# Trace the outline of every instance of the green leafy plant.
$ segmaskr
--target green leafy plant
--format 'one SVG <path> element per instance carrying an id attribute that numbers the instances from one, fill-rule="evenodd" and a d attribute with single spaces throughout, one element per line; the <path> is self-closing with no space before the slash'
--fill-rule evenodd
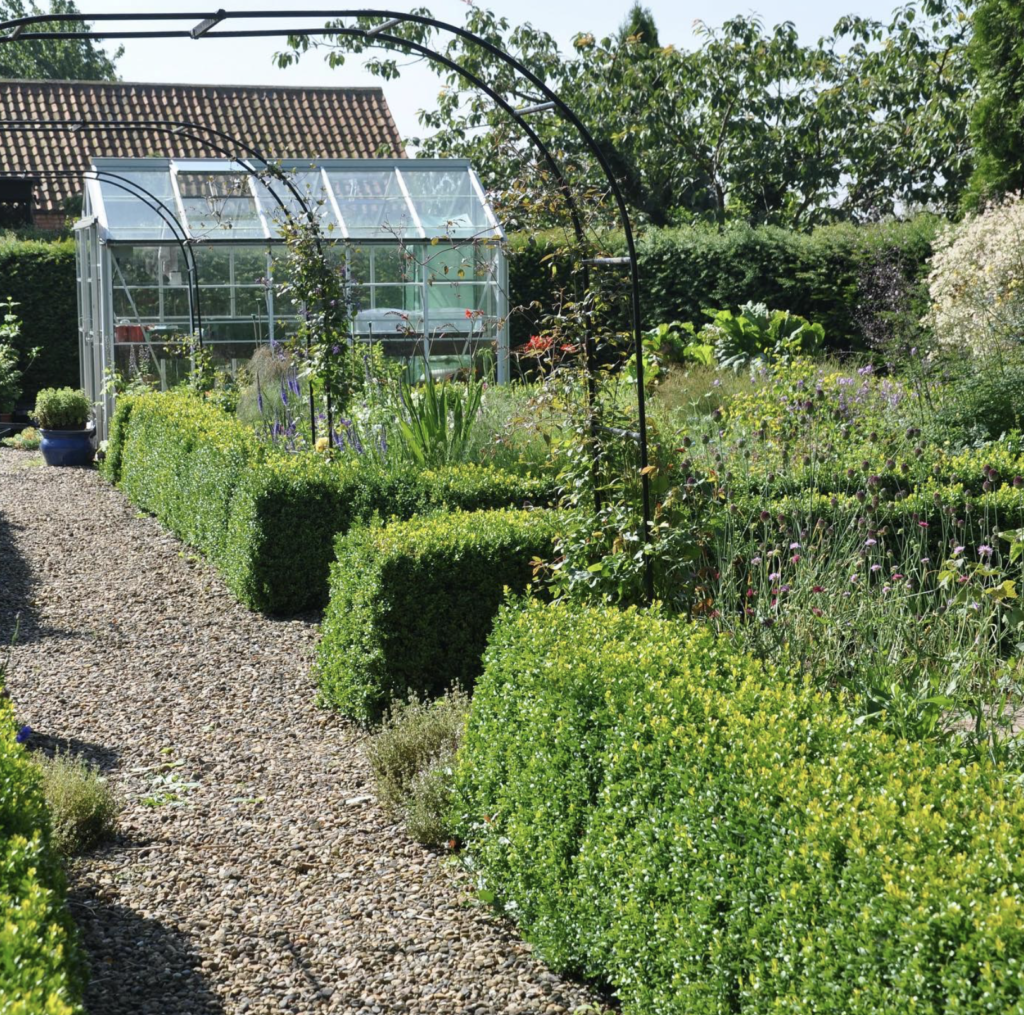
<path id="1" fill-rule="evenodd" d="M 120 802 L 106 779 L 83 759 L 59 753 L 55 757 L 39 761 L 42 772 L 42 790 L 51 814 L 54 848 L 63 855 L 68 856 L 83 852 L 112 837 L 115 833 Z"/>
<path id="2" fill-rule="evenodd" d="M 3 445 L 17 450 L 32 451 L 38 450 L 41 442 L 41 436 L 35 428 L 26 426 L 23 430 L 11 437 L 0 440 Z"/>
<path id="3" fill-rule="evenodd" d="M 785 311 L 770 311 L 763 303 L 746 303 L 740 307 L 738 314 L 729 310 L 705 311 L 712 321 L 698 333 L 704 344 L 713 345 L 718 362 L 724 367 L 734 369 L 756 362 L 781 359 L 815 352 L 823 344 L 825 332 L 821 324 L 812 324 L 803 318 Z"/>
<path id="4" fill-rule="evenodd" d="M 84 428 L 92 413 L 92 405 L 84 391 L 68 388 L 44 389 L 38 393 L 34 410 L 32 416 L 40 428 L 46 430 L 79 430 Z"/>
<path id="5" fill-rule="evenodd" d="M 485 384 L 473 377 L 463 384 L 446 380 L 436 381 L 426 360 L 423 386 L 413 386 L 404 377 L 398 385 L 398 423 L 404 447 L 409 457 L 421 466 L 434 467 L 464 462 L 471 443 L 472 428 L 479 412 Z"/>
<path id="6" fill-rule="evenodd" d="M 21 321 L 14 309 L 20 305 L 9 296 L 6 301 L 0 301 L 0 312 L 4 313 L 0 326 L 0 413 L 9 413 L 13 411 L 22 392 L 22 380 L 24 372 L 36 359 L 41 351 L 38 347 L 30 349 L 25 356 L 25 368 L 19 368 L 20 355 L 17 346 L 17 342 L 21 335 Z"/>

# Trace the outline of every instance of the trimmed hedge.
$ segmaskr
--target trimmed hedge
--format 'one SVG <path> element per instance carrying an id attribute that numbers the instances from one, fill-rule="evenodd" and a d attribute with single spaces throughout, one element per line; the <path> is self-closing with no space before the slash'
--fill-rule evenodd
<path id="1" fill-rule="evenodd" d="M 405 467 L 386 469 L 358 462 L 331 463 L 313 452 L 290 456 L 260 442 L 251 430 L 234 417 L 186 392 L 141 395 L 120 404 L 113 422 L 104 472 L 138 506 L 152 513 L 181 538 L 201 549 L 223 573 L 230 589 L 245 605 L 268 613 L 291 614 L 327 604 L 328 574 L 336 535 L 375 516 L 404 518 L 439 508 L 469 509 L 551 502 L 556 493 L 552 482 L 468 464 L 429 472 Z"/>
<path id="2" fill-rule="evenodd" d="M 31 406 L 38 391 L 47 387 L 78 387 L 80 383 L 75 248 L 74 239 L 45 240 L 23 239 L 8 233 L 0 236 L 0 298 L 12 297 L 19 305 L 15 311 L 22 320 L 22 333 L 17 345 L 22 353 L 35 346 L 41 347 L 40 356 L 25 374 L 20 405 Z"/>
<path id="3" fill-rule="evenodd" d="M 337 562 L 331 566 L 331 598 L 324 620 L 315 668 L 322 697 L 345 714 L 363 721 L 377 720 L 393 699 L 435 697 L 454 687 L 469 689 L 479 672 L 486 639 L 506 590 L 524 592 L 532 576 L 531 559 L 549 557 L 557 528 L 557 515 L 544 511 L 495 510 L 427 516 L 392 525 L 356 528 L 337 539 Z"/>
<path id="4" fill-rule="evenodd" d="M 73 925 L 65 905 L 65 884 L 63 872 L 50 843 L 50 819 L 42 795 L 39 770 L 28 760 L 24 748 L 15 741 L 16 727 L 9 700 L 0 698 L 0 915 L 0 1010 L 13 1015 L 74 1015 L 81 1012 L 81 966 Z"/>
<path id="5" fill-rule="evenodd" d="M 908 221 L 858 226 L 847 224 L 824 226 L 805 234 L 777 227 L 736 225 L 720 230 L 703 226 L 648 231 L 637 245 L 645 327 L 675 320 L 705 323 L 704 308 L 734 308 L 748 301 L 762 301 L 774 309 L 789 310 L 825 327 L 828 350 L 865 349 L 864 323 L 893 308 L 881 304 L 894 281 L 910 295 L 910 311 L 919 318 L 929 302 L 923 285 L 940 219 L 922 214 Z M 510 238 L 510 286 L 513 305 L 528 307 L 535 300 L 544 308 L 552 308 L 558 288 L 571 283 L 572 257 L 551 257 L 565 242 L 564 236 L 513 234 Z M 513 347 L 526 341 L 541 325 L 535 308 L 511 317 Z M 628 326 L 626 292 L 619 278 L 619 315 L 608 323 L 623 329 Z M 604 240 L 610 255 L 625 255 L 624 237 L 613 233 Z"/>
<path id="6" fill-rule="evenodd" d="M 711 631 L 658 615 L 537 602 L 503 608 L 487 651 L 458 764 L 454 823 L 487 887 L 558 968 L 575 970 L 609 983 L 635 1015 L 804 1012 L 840 1015 L 1019 1011 L 1024 1003 L 1023 799 L 999 766 L 961 766 L 876 730 L 854 728 L 842 704 L 741 653 Z"/>

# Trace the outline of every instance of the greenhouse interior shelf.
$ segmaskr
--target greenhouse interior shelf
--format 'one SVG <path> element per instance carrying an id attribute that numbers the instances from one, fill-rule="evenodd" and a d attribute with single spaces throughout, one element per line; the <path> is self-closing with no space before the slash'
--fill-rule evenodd
<path id="1" fill-rule="evenodd" d="M 487 352 L 496 355 L 498 381 L 508 380 L 507 267 L 503 232 L 468 160 L 281 160 L 271 172 L 256 172 L 232 159 L 95 159 L 85 189 L 82 219 L 76 224 L 82 385 L 100 407 L 97 424 L 102 438 L 114 406 L 108 380 L 115 371 L 126 377 L 140 371 L 156 376 L 164 388 L 183 378 L 189 362 L 173 351 L 174 343 L 195 330 L 214 359 L 233 368 L 247 360 L 258 346 L 286 340 L 296 329 L 296 309 L 279 294 L 285 267 L 282 228 L 287 220 L 318 216 L 327 256 L 351 281 L 352 338 L 382 343 L 387 353 L 410 362 L 410 370 L 453 371 Z"/>

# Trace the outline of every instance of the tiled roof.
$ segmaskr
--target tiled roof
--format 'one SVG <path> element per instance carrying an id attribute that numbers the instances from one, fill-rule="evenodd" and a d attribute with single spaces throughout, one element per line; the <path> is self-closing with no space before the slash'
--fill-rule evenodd
<path id="1" fill-rule="evenodd" d="M 184 120 L 218 129 L 261 151 L 267 158 L 358 158 L 384 156 L 404 157 L 404 147 L 381 88 L 319 88 L 107 82 L 1 80 L 0 85 L 0 169 L 86 170 L 93 156 L 138 157 L 152 156 L 215 157 L 224 153 L 190 139 L 152 129 L 107 131 L 87 128 L 76 131 L 28 131 L 3 127 L 3 120 L 120 120 L 126 124 L 146 120 Z M 81 192 L 79 180 L 40 179 L 36 192 L 36 210 L 44 214 L 62 210 L 65 199 Z"/>

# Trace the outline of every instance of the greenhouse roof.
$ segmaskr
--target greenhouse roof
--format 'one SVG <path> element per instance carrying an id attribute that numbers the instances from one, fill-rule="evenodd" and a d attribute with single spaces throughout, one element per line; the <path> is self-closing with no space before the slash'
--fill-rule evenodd
<path id="1" fill-rule="evenodd" d="M 468 159 L 392 159 L 280 160 L 272 163 L 283 172 L 285 180 L 266 173 L 252 174 L 232 159 L 92 159 L 94 176 L 87 181 L 85 215 L 94 216 L 108 241 L 138 244 L 174 241 L 176 232 L 166 216 L 172 215 L 188 239 L 199 242 L 257 242 L 281 238 L 281 226 L 291 217 L 301 221 L 305 205 L 320 217 L 325 236 L 341 240 L 489 239 L 504 236 Z M 147 206 L 147 202 L 163 206 L 159 211 Z"/>

